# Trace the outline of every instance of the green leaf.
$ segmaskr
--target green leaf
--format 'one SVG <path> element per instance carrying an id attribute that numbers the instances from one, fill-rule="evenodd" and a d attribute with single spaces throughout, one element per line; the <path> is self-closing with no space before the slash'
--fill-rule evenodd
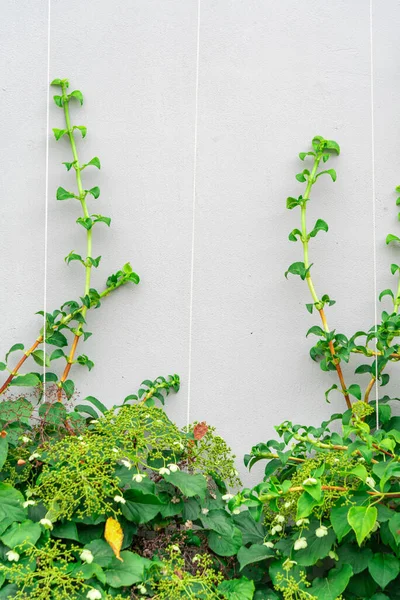
<path id="1" fill-rule="evenodd" d="M 217 588 L 220 593 L 228 600 L 252 600 L 254 596 L 255 586 L 253 581 L 251 581 L 244 577 L 238 579 L 227 580 L 220 583 Z"/>
<path id="2" fill-rule="evenodd" d="M 62 108 L 63 106 L 63 101 L 62 96 L 56 95 L 52 97 L 54 101 L 57 106 Z"/>
<path id="3" fill-rule="evenodd" d="M 316 179 L 320 176 L 324 174 L 329 174 L 333 182 L 335 182 L 337 178 L 337 175 L 335 170 L 333 169 L 330 169 L 322 171 L 321 172 L 317 174 Z"/>
<path id="4" fill-rule="evenodd" d="M 373 506 L 352 506 L 349 510 L 347 516 L 348 522 L 356 534 L 357 541 L 360 546 L 369 533 L 371 532 L 377 519 L 377 509 Z"/>
<path id="5" fill-rule="evenodd" d="M 91 218 L 89 217 L 79 217 L 76 221 L 76 223 L 82 225 L 86 230 L 90 230 L 92 228 L 93 224 L 93 222 Z"/>
<path id="6" fill-rule="evenodd" d="M 27 516 L 27 511 L 23 508 L 24 496 L 10 484 L 0 482 L 0 521 L 4 519 L 11 519 L 14 521 L 24 521 Z"/>
<path id="7" fill-rule="evenodd" d="M 77 90 L 75 90 L 70 93 L 68 97 L 77 99 L 79 101 L 80 105 L 83 105 L 83 95 L 81 91 Z"/>
<path id="8" fill-rule="evenodd" d="M 13 352 L 20 350 L 24 350 L 24 345 L 21 343 L 16 343 L 18 344 L 14 344 L 9 350 L 5 356 L 5 360 L 7 363 L 9 355 Z"/>
<path id="9" fill-rule="evenodd" d="M 72 380 L 67 380 L 63 382 L 62 383 L 62 388 L 64 391 L 68 400 L 71 398 L 74 393 L 75 388 L 74 384 Z"/>
<path id="10" fill-rule="evenodd" d="M 240 571 L 246 566 L 250 564 L 264 560 L 271 557 L 275 556 L 275 553 L 269 548 L 261 544 L 254 544 L 247 548 L 246 546 L 242 546 L 238 552 L 237 556 L 240 566 Z"/>
<path id="11" fill-rule="evenodd" d="M 73 162 L 63 162 L 62 165 L 63 163 L 66 167 L 67 171 L 71 171 L 70 170 L 75 163 L 75 161 Z"/>
<path id="12" fill-rule="evenodd" d="M 400 543 L 400 513 L 396 512 L 390 519 L 389 522 L 389 528 L 392 534 L 397 545 L 399 545 Z"/>
<path id="13" fill-rule="evenodd" d="M 399 266 L 395 264 L 391 264 L 391 272 L 393 276 L 398 270 L 400 270 L 400 267 Z"/>
<path id="14" fill-rule="evenodd" d="M 297 504 L 297 510 L 296 519 L 304 518 L 309 516 L 314 508 L 319 505 L 319 502 L 312 497 L 306 490 L 299 498 Z"/>
<path id="15" fill-rule="evenodd" d="M 87 133 L 87 128 L 84 126 L 74 126 L 73 129 L 74 130 L 76 129 L 80 131 L 82 136 L 82 138 L 86 138 L 85 137 Z"/>
<path id="16" fill-rule="evenodd" d="M 294 198 L 292 197 L 288 197 L 286 201 L 286 207 L 290 210 L 300 205 L 302 198 L 300 195 L 299 199 Z"/>
<path id="17" fill-rule="evenodd" d="M 94 561 L 103 568 L 108 568 L 112 566 L 113 560 L 115 556 L 109 544 L 102 539 L 96 539 L 85 545 L 84 549 L 90 550 L 94 557 Z"/>
<path id="18" fill-rule="evenodd" d="M 328 534 L 322 538 L 316 537 L 314 529 L 310 529 L 302 532 L 306 538 L 308 546 L 304 549 L 298 550 L 293 553 L 295 559 L 300 566 L 312 566 L 319 560 L 327 556 L 336 539 L 335 532 L 331 529 L 328 530 Z"/>
<path id="19" fill-rule="evenodd" d="M 87 191 L 87 193 L 91 194 L 96 200 L 100 195 L 100 188 L 97 186 L 94 187 L 89 190 L 85 190 Z"/>
<path id="20" fill-rule="evenodd" d="M 200 474 L 190 474 L 183 471 L 177 471 L 168 475 L 164 475 L 165 480 L 178 488 L 182 492 L 184 496 L 189 497 L 200 496 L 198 497 L 204 498 L 207 490 L 207 482 L 204 476 Z"/>
<path id="21" fill-rule="evenodd" d="M 368 473 L 366 468 L 362 465 L 358 464 L 351 469 L 348 474 L 350 475 L 354 475 L 355 476 L 365 483 L 367 476 L 368 478 Z"/>
<path id="22" fill-rule="evenodd" d="M 93 222 L 103 222 L 108 226 L 110 226 L 111 220 L 111 218 L 97 214 L 96 215 L 92 215 Z"/>
<path id="23" fill-rule="evenodd" d="M 122 505 L 121 510 L 125 518 L 137 524 L 142 524 L 150 521 L 159 513 L 161 502 L 159 498 L 153 494 L 147 494 L 135 489 L 130 489 L 125 492 L 124 496 L 126 503 Z"/>
<path id="24" fill-rule="evenodd" d="M 339 559 L 337 566 L 340 567 L 347 564 L 351 566 L 354 574 L 358 574 L 365 570 L 368 566 L 369 561 L 372 556 L 372 550 L 366 547 L 360 548 L 358 546 L 351 544 L 345 544 L 338 547 L 337 552 Z"/>
<path id="25" fill-rule="evenodd" d="M 87 163 L 82 167 L 93 166 L 97 167 L 99 170 L 101 167 L 100 161 L 98 157 L 94 157 Z"/>
<path id="26" fill-rule="evenodd" d="M 311 315 L 313 312 L 314 304 L 310 303 L 308 303 L 305 305 L 307 310 Z"/>
<path id="27" fill-rule="evenodd" d="M 66 409 L 63 403 L 61 402 L 50 403 L 46 402 L 47 403 L 41 403 L 39 407 L 39 416 L 41 416 L 46 424 L 53 425 L 57 427 L 61 426 L 65 420 L 67 415 Z"/>
<path id="28" fill-rule="evenodd" d="M 46 338 L 46 343 L 52 345 L 56 346 L 61 348 L 62 347 L 68 346 L 68 341 L 66 337 L 60 332 L 58 331 L 54 331 L 51 335 Z"/>
<path id="29" fill-rule="evenodd" d="M 325 336 L 325 332 L 324 331 L 321 327 L 317 326 L 312 326 L 308 331 L 306 335 L 307 338 L 309 334 L 313 334 L 317 336 L 323 337 Z"/>
<path id="30" fill-rule="evenodd" d="M 330 516 L 330 520 L 333 528 L 337 536 L 339 544 L 345 536 L 351 531 L 351 527 L 347 520 L 347 516 L 349 508 L 345 505 L 346 506 L 334 507 L 331 511 Z"/>
<path id="31" fill-rule="evenodd" d="M 346 588 L 353 573 L 352 569 L 350 565 L 344 565 L 339 569 L 332 569 L 326 578 L 317 578 L 314 580 L 311 588 L 309 588 L 309 592 L 312 596 L 316 596 L 320 600 L 336 600 Z"/>
<path id="32" fill-rule="evenodd" d="M 368 569 L 371 575 L 378 585 L 383 589 L 392 581 L 397 577 L 400 571 L 400 560 L 391 554 L 385 553 L 376 553 L 371 558 L 368 565 Z"/>
<path id="33" fill-rule="evenodd" d="M 68 191 L 61 187 L 58 187 L 56 194 L 56 199 L 59 200 L 64 200 L 72 198 L 75 198 L 75 195 L 71 192 Z"/>
<path id="34" fill-rule="evenodd" d="M 66 87 L 68 87 L 68 82 L 66 80 L 62 80 L 58 78 L 56 79 L 55 79 L 49 84 L 52 86 L 60 86 L 64 83 L 62 82 L 66 83 Z"/>
<path id="35" fill-rule="evenodd" d="M 64 523 L 59 523 L 55 524 L 53 528 L 51 533 L 52 537 L 74 540 L 74 541 L 80 541 L 77 528 L 76 523 L 72 521 L 67 521 Z"/>
<path id="36" fill-rule="evenodd" d="M 18 587 L 14 584 L 9 584 L 5 586 L 0 590 L 0 600 L 10 600 L 15 598 L 18 591 Z"/>
<path id="37" fill-rule="evenodd" d="M 361 389 L 359 385 L 357 384 L 351 384 L 347 390 L 348 394 L 349 394 L 355 397 L 359 400 L 361 400 Z"/>
<path id="38" fill-rule="evenodd" d="M 22 549 L 27 545 L 35 545 L 42 532 L 40 525 L 30 520 L 25 520 L 20 523 L 13 523 L 2 536 L 0 536 L 1 541 L 7 546 L 12 549 L 18 548 Z"/>
<path id="39" fill-rule="evenodd" d="M 337 154 L 338 156 L 340 153 L 340 148 L 338 144 L 333 140 L 325 140 L 324 148 Z"/>
<path id="40" fill-rule="evenodd" d="M 304 169 L 302 173 L 296 174 L 296 180 L 302 183 L 307 181 L 306 175 L 307 176 L 311 175 L 310 174 L 309 170 L 305 169 Z"/>
<path id="41" fill-rule="evenodd" d="M 312 265 L 306 269 L 304 263 L 302 262 L 297 262 L 291 264 L 285 274 L 286 279 L 289 273 L 300 276 L 303 281 Z"/>
<path id="42" fill-rule="evenodd" d="M 398 236 L 390 234 L 388 234 L 386 238 L 386 244 L 388 244 L 392 242 L 400 242 L 400 238 Z"/>
<path id="43" fill-rule="evenodd" d="M 35 362 L 41 366 L 45 366 L 50 367 L 50 361 L 49 356 L 45 354 L 44 350 L 39 349 L 32 352 L 31 356 L 32 356 Z"/>
<path id="44" fill-rule="evenodd" d="M 7 458 L 8 452 L 8 442 L 6 438 L 4 438 L 0 437 L 0 470 L 1 470 Z"/>
<path id="45" fill-rule="evenodd" d="M 60 139 L 66 134 L 67 134 L 67 130 L 65 129 L 63 129 L 53 128 L 53 132 L 56 140 L 58 141 Z"/>
<path id="46" fill-rule="evenodd" d="M 67 359 L 67 357 L 64 352 L 63 350 L 59 349 L 55 350 L 54 350 L 50 356 L 50 361 L 56 360 L 57 359 L 63 357 Z"/>
<path id="47" fill-rule="evenodd" d="M 299 239 L 301 239 L 302 234 L 300 230 L 298 229 L 293 229 L 292 232 L 289 233 L 288 239 L 295 242 L 297 241 L 297 237 L 295 236 L 299 236 Z"/>
<path id="48" fill-rule="evenodd" d="M 14 377 L 12 381 L 11 381 L 9 385 L 13 386 L 36 387 L 40 382 L 38 376 L 33 373 L 27 373 L 29 374 Z"/>
<path id="49" fill-rule="evenodd" d="M 315 237 L 319 231 L 323 231 L 328 232 L 329 227 L 327 223 L 323 220 L 322 219 L 318 219 L 315 224 L 313 229 L 312 230 L 309 234 L 311 238 Z"/>
<path id="50" fill-rule="evenodd" d="M 242 545 L 242 537 L 241 533 L 239 529 L 235 527 L 232 534 L 221 534 L 214 531 L 209 531 L 207 534 L 208 543 L 211 550 L 220 556 L 232 556 L 236 554 Z"/>
<path id="51" fill-rule="evenodd" d="M 121 554 L 122 561 L 118 560 L 115 556 L 112 560 L 111 566 L 105 571 L 106 579 L 107 584 L 114 588 L 129 586 L 144 581 L 145 577 L 145 570 L 151 566 L 152 562 L 148 559 L 142 557 L 129 551 L 123 551 Z"/>
<path id="52" fill-rule="evenodd" d="M 234 516 L 234 521 L 235 525 L 239 528 L 242 534 L 243 538 L 243 544 L 262 544 L 264 540 L 266 532 L 265 528 L 263 524 L 254 520 L 249 511 L 243 511 Z"/>
<path id="53" fill-rule="evenodd" d="M 364 364 L 359 366 L 355 369 L 355 374 L 360 374 L 369 373 L 369 375 L 372 371 L 372 369 L 371 365 Z"/>
<path id="54" fill-rule="evenodd" d="M 107 407 L 101 402 L 96 398 L 92 396 L 88 396 L 82 400 L 85 402 L 89 402 L 95 406 L 102 414 L 106 414 L 108 411 Z"/>
<path id="55" fill-rule="evenodd" d="M 74 410 L 79 413 L 82 413 L 90 415 L 93 419 L 98 419 L 98 415 L 96 411 L 90 406 L 79 404 L 74 406 Z"/>

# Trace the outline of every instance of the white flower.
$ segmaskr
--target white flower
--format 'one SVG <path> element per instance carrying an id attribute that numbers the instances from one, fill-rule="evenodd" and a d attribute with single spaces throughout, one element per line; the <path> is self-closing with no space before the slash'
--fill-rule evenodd
<path id="1" fill-rule="evenodd" d="M 233 510 L 232 513 L 232 514 L 237 515 L 241 513 L 239 512 L 241 512 L 239 508 L 237 508 Z"/>
<path id="2" fill-rule="evenodd" d="M 81 441 L 83 440 L 83 436 L 81 435 L 80 435 L 76 437 L 78 438 L 77 439 Z"/>
<path id="3" fill-rule="evenodd" d="M 365 458 L 364 457 L 360 457 L 359 459 L 358 457 L 358 462 L 362 463 L 365 462 Z"/>
<path id="4" fill-rule="evenodd" d="M 87 593 L 86 597 L 89 600 L 101 600 L 102 596 L 101 592 L 96 589 L 93 588 Z"/>
<path id="5" fill-rule="evenodd" d="M 376 484 L 375 480 L 371 477 L 367 477 L 365 482 L 369 487 L 374 488 Z"/>
<path id="6" fill-rule="evenodd" d="M 195 555 L 192 560 L 193 564 L 194 563 L 199 561 L 199 556 L 197 555 Z"/>
<path id="7" fill-rule="evenodd" d="M 282 526 L 278 524 L 273 527 L 272 526 L 271 533 L 273 535 L 275 535 L 275 533 L 283 531 L 282 530 Z"/>
<path id="8" fill-rule="evenodd" d="M 30 442 L 31 441 L 29 437 L 25 436 L 21 436 L 23 437 L 21 438 L 23 442 L 24 443 L 26 444 Z"/>
<path id="9" fill-rule="evenodd" d="M 168 467 L 171 472 L 176 472 L 180 470 L 179 466 L 173 463 L 169 464 L 168 463 Z"/>
<path id="10" fill-rule="evenodd" d="M 33 500 L 26 500 L 23 504 L 23 508 L 27 508 L 28 506 L 32 506 L 36 504 L 37 503 Z"/>
<path id="11" fill-rule="evenodd" d="M 202 508 L 201 510 L 202 514 L 207 515 L 209 511 L 210 510 L 206 508 Z"/>
<path id="12" fill-rule="evenodd" d="M 93 419 L 89 421 L 91 422 L 89 423 L 93 424 L 97 424 L 99 421 L 97 419 Z"/>
<path id="13" fill-rule="evenodd" d="M 40 454 L 36 452 L 34 453 L 30 456 L 28 460 L 31 462 L 36 459 L 39 458 L 40 458 Z"/>
<path id="14" fill-rule="evenodd" d="M 126 500 L 121 496 L 117 495 L 114 497 L 114 501 L 118 503 L 125 504 L 126 502 Z"/>
<path id="15" fill-rule="evenodd" d="M 187 520 L 184 525 L 186 529 L 191 529 L 193 526 L 193 522 L 191 520 Z"/>
<path id="16" fill-rule="evenodd" d="M 302 537 L 301 537 L 297 539 L 294 544 L 294 549 L 295 551 L 299 550 L 304 549 L 308 546 L 306 538 Z"/>
<path id="17" fill-rule="evenodd" d="M 47 529 L 51 529 L 53 528 L 53 524 L 50 520 L 46 518 L 42 518 L 40 521 L 40 524 Z"/>
<path id="18" fill-rule="evenodd" d="M 284 508 L 288 509 L 293 503 L 292 499 L 291 501 L 288 501 L 284 503 Z"/>
<path id="19" fill-rule="evenodd" d="M 268 541 L 266 542 L 264 542 L 263 545 L 269 548 L 273 548 L 274 546 L 274 544 L 272 542 Z"/>
<path id="20" fill-rule="evenodd" d="M 328 554 L 329 557 L 334 560 L 337 561 L 339 560 L 339 557 L 336 552 L 332 551 L 331 550 Z"/>
<path id="21" fill-rule="evenodd" d="M 300 527 L 300 526 L 309 524 L 309 520 L 306 518 L 302 518 L 296 521 L 296 526 Z"/>
<path id="22" fill-rule="evenodd" d="M 164 467 L 163 467 L 159 469 L 159 474 L 162 475 L 168 475 L 170 474 L 170 470 L 168 468 Z"/>
<path id="23" fill-rule="evenodd" d="M 119 449 L 118 448 L 114 448 L 113 447 L 112 452 L 117 453 L 119 453 Z"/>
<path id="24" fill-rule="evenodd" d="M 17 562 L 19 561 L 20 555 L 16 552 L 12 550 L 11 550 L 7 552 L 6 551 L 6 556 L 9 561 L 12 562 L 12 561 Z"/>
<path id="25" fill-rule="evenodd" d="M 138 474 L 134 474 L 132 478 L 134 482 L 141 483 L 143 479 L 145 476 L 145 474 L 136 473 Z"/>
<path id="26" fill-rule="evenodd" d="M 184 449 L 184 445 L 180 442 L 176 441 L 175 440 L 174 445 L 178 446 L 182 451 Z"/>
<path id="27" fill-rule="evenodd" d="M 93 563 L 94 557 L 91 551 L 87 549 L 85 549 L 81 552 L 80 557 L 80 559 L 85 562 L 89 564 Z"/>
<path id="28" fill-rule="evenodd" d="M 320 527 L 316 529 L 315 533 L 318 538 L 321 538 L 328 535 L 328 530 L 326 526 L 322 525 L 320 525 Z"/>
<path id="29" fill-rule="evenodd" d="M 177 504 L 181 501 L 180 500 L 178 497 L 174 496 L 171 499 L 171 503 L 176 504 Z"/>
<path id="30" fill-rule="evenodd" d="M 317 483 L 317 479 L 313 478 L 314 477 L 310 477 L 303 481 L 303 486 L 306 485 L 316 485 Z"/>
<path id="31" fill-rule="evenodd" d="M 141 585 L 138 586 L 138 590 L 141 594 L 145 594 L 146 592 L 147 591 L 145 586 L 141 584 Z"/>
<path id="32" fill-rule="evenodd" d="M 380 525 L 378 521 L 376 521 L 371 531 L 373 533 L 377 531 L 380 527 Z"/>
<path id="33" fill-rule="evenodd" d="M 132 467 L 132 463 L 131 465 L 130 461 L 124 459 L 120 461 L 122 465 L 129 469 Z"/>
<path id="34" fill-rule="evenodd" d="M 180 549 L 179 546 L 175 545 L 173 545 L 170 547 L 172 551 L 180 553 Z"/>
<path id="35" fill-rule="evenodd" d="M 227 502 L 234 497 L 233 494 L 226 494 L 222 496 L 222 500 L 223 500 Z"/>
<path id="36" fill-rule="evenodd" d="M 281 524 L 285 522 L 285 517 L 282 515 L 277 515 L 275 518 L 275 519 L 278 523 L 282 523 Z"/>

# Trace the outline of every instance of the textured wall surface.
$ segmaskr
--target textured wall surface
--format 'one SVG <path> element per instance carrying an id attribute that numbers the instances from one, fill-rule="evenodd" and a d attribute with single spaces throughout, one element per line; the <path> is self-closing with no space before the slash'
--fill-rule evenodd
<path id="1" fill-rule="evenodd" d="M 399 0 L 373 1 L 373 61 L 376 193 L 374 226 L 372 173 L 371 56 L 369 2 L 365 0 L 201 0 L 199 40 L 196 165 L 195 146 L 198 0 L 51 0 L 50 78 L 66 77 L 85 94 L 84 107 L 73 107 L 73 122 L 88 125 L 88 137 L 78 145 L 83 160 L 99 155 L 103 169 L 84 172 L 85 187 L 100 185 L 101 197 L 92 203 L 92 211 L 112 216 L 112 228 L 98 227 L 94 235 L 94 253 L 103 255 L 101 267 L 94 275 L 94 287 L 102 287 L 105 277 L 129 259 L 143 280 L 138 287 L 122 289 L 88 317 L 93 335 L 81 349 L 96 362 L 91 374 L 77 367 L 72 374 L 82 398 L 90 393 L 110 405 L 133 392 L 144 378 L 177 372 L 182 378 L 182 391 L 169 401 L 168 413 L 182 425 L 188 418 L 214 423 L 240 458 L 256 443 L 273 437 L 273 426 L 286 419 L 316 423 L 342 407 L 340 396 L 328 406 L 323 393 L 335 380 L 335 374 L 325 375 L 309 358 L 305 331 L 318 321 L 304 310 L 309 300 L 304 282 L 296 278 L 286 281 L 283 274 L 290 263 L 301 259 L 301 246 L 287 241 L 287 233 L 298 224 L 299 213 L 285 210 L 285 197 L 303 192 L 294 175 L 302 169 L 296 153 L 307 149 L 314 133 L 338 140 L 343 154 L 329 164 L 339 172 L 336 184 L 322 177 L 314 191 L 309 220 L 326 219 L 331 230 L 313 240 L 310 252 L 317 289 L 334 297 L 338 303 L 328 311 L 331 326 L 347 334 L 371 326 L 374 318 L 374 228 L 378 291 L 392 284 L 389 265 L 396 260 L 396 250 L 385 247 L 385 234 L 398 232 L 393 187 L 399 183 L 400 136 L 399 129 L 400 61 L 398 51 Z M 2 132 L 0 143 L 0 225 L 2 348 L 6 351 L 14 342 L 32 343 L 41 324 L 33 313 L 43 307 L 45 266 L 47 37 L 47 0 L 3 0 L 0 9 L 0 92 Z M 55 202 L 56 187 L 71 187 L 73 178 L 60 164 L 71 152 L 65 139 L 57 144 L 50 133 L 46 308 L 51 309 L 83 293 L 83 273 L 78 262 L 67 267 L 62 259 L 73 249 L 84 253 L 84 230 L 73 223 L 80 214 L 77 202 Z M 50 107 L 50 127 L 63 127 L 63 114 L 53 103 Z"/>

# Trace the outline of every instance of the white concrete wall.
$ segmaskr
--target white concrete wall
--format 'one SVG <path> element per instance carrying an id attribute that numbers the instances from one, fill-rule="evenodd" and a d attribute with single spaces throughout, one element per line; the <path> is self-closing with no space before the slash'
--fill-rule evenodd
<path id="1" fill-rule="evenodd" d="M 78 145 L 83 160 L 99 155 L 103 170 L 84 173 L 86 186 L 98 184 L 103 192 L 92 208 L 113 218 L 112 228 L 95 229 L 94 252 L 103 256 L 100 272 L 94 272 L 94 287 L 101 287 L 106 276 L 129 259 L 143 281 L 136 289 L 122 289 L 88 317 L 93 335 L 83 349 L 97 364 L 91 374 L 77 367 L 72 373 L 82 397 L 90 393 L 110 405 L 132 393 L 144 378 L 176 372 L 182 376 L 182 391 L 169 401 L 169 414 L 179 422 L 205 420 L 216 425 L 240 458 L 256 443 L 273 437 L 273 426 L 285 419 L 315 423 L 342 407 L 339 397 L 331 406 L 324 403 L 324 392 L 335 380 L 335 374 L 324 375 L 308 356 L 309 343 L 304 332 L 318 320 L 306 312 L 307 288 L 297 277 L 286 282 L 283 274 L 290 263 L 301 259 L 299 246 L 287 241 L 287 234 L 298 223 L 298 212 L 285 210 L 285 198 L 303 191 L 294 176 L 302 167 L 296 153 L 307 149 L 314 133 L 338 140 L 343 154 L 329 165 L 339 171 L 336 185 L 321 177 L 313 195 L 310 219 L 325 218 L 331 232 L 319 235 L 310 248 L 316 287 L 338 301 L 328 312 L 331 327 L 346 333 L 371 326 L 374 318 L 374 241 L 372 187 L 370 22 L 368 0 L 201 0 L 195 215 L 193 211 L 194 148 L 198 0 L 51 0 L 50 78 L 66 77 L 85 94 L 85 106 L 73 110 L 74 123 L 88 125 L 88 137 Z M 3 0 L 0 6 L 0 98 L 2 130 L 0 146 L 0 226 L 2 347 L 5 351 L 16 341 L 32 342 L 41 320 L 32 314 L 43 307 L 45 237 L 47 46 L 47 0 Z M 393 187 L 399 183 L 400 60 L 398 50 L 399 0 L 373 0 L 373 28 L 376 195 L 376 245 L 379 291 L 392 283 L 389 265 L 399 259 L 384 244 L 385 234 L 399 232 Z M 84 231 L 74 223 L 79 214 L 77 203 L 55 201 L 55 188 L 72 186 L 72 178 L 60 163 L 69 158 L 69 145 L 50 136 L 48 230 L 47 309 L 82 294 L 82 270 L 76 262 L 67 267 L 62 259 L 71 249 L 84 252 Z M 50 127 L 62 127 L 62 111 L 50 105 Z M 190 312 L 193 259 L 193 300 Z"/>

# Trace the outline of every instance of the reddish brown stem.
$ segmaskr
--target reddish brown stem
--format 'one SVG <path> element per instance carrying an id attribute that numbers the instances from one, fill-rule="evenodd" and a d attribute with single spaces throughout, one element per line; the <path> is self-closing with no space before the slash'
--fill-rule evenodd
<path id="1" fill-rule="evenodd" d="M 375 383 L 376 379 L 375 377 L 372 377 L 366 389 L 364 399 L 365 402 L 368 403 L 370 393 Z"/>
<path id="2" fill-rule="evenodd" d="M 340 363 L 336 357 L 335 359 L 335 353 L 333 341 L 330 341 L 328 345 L 333 359 L 334 366 L 335 366 L 342 390 L 346 403 L 348 409 L 351 409 L 352 406 L 344 379 L 343 373 L 341 368 Z M 319 311 L 321 318 L 325 331 L 329 332 L 329 328 L 326 319 L 325 314 L 322 308 Z"/>
<path id="3" fill-rule="evenodd" d="M 81 336 L 75 335 L 71 348 L 68 358 L 67 364 L 62 375 L 60 379 L 60 386 L 58 391 L 57 396 L 58 401 L 62 401 L 62 383 L 66 381 L 73 363 L 76 350 L 79 340 Z"/>
<path id="4" fill-rule="evenodd" d="M 19 370 L 26 360 L 30 355 L 37 347 L 43 340 L 43 336 L 40 336 L 35 342 L 29 350 L 25 353 L 4 383 L 0 389 L 0 395 L 7 389 L 13 379 L 18 373 Z"/>

